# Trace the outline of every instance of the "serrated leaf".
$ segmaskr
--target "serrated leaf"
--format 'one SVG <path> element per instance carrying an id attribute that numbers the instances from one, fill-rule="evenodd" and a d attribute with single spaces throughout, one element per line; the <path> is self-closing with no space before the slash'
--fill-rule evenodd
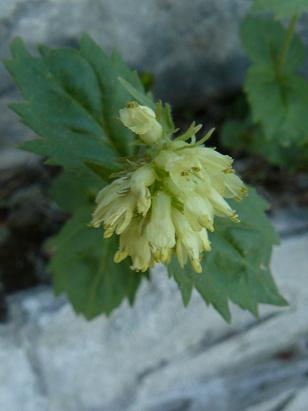
<path id="1" fill-rule="evenodd" d="M 296 73 L 296 69 L 303 63 L 305 55 L 303 46 L 298 36 L 294 36 L 285 59 L 281 62 L 281 51 L 283 47 L 286 31 L 280 23 L 253 17 L 248 17 L 242 25 L 241 34 L 244 45 L 254 63 L 247 72 L 245 83 L 245 89 L 251 108 L 253 120 L 262 127 L 265 138 L 275 140 L 277 144 L 284 146 L 295 145 L 299 146 L 308 142 L 308 119 L 306 114 L 308 101 L 308 82 Z"/>
<path id="2" fill-rule="evenodd" d="M 93 207 L 93 202 L 98 190 L 102 188 L 102 182 L 100 178 L 89 172 L 78 175 L 71 173 L 65 172 L 55 180 L 51 189 L 51 195 L 63 209 L 73 214 L 72 218 L 65 224 L 60 232 L 47 243 L 46 247 L 50 253 L 54 254 L 49 267 L 54 279 L 54 289 L 56 294 L 66 293 L 76 312 L 84 315 L 88 320 L 100 314 L 109 314 L 126 298 L 132 305 L 136 293 L 142 279 L 146 277 L 147 273 L 140 274 L 130 270 L 128 261 L 118 264 L 113 263 L 113 256 L 118 247 L 118 242 L 116 238 L 105 240 L 101 229 L 93 229 L 88 226 L 91 219 L 91 214 Z"/>
<path id="3" fill-rule="evenodd" d="M 181 293 L 182 298 L 184 306 L 188 305 L 191 298 L 192 291 L 193 289 L 193 285 L 192 280 L 190 276 L 190 268 L 186 266 L 182 269 L 179 265 L 177 259 L 174 257 L 168 266 L 168 272 L 171 277 L 173 277 L 176 282 Z"/>
<path id="4" fill-rule="evenodd" d="M 113 256 L 118 246 L 117 241 L 113 239 L 104 240 L 101 230 L 87 227 L 90 217 L 87 210 L 81 209 L 63 228 L 58 235 L 49 242 L 49 248 L 53 248 L 56 253 L 49 267 L 54 274 L 54 289 L 56 295 L 66 293 L 76 312 L 84 315 L 87 319 L 91 319 L 98 315 L 103 313 L 107 315 L 120 305 L 125 298 L 132 304 L 143 275 L 132 271 L 126 261 L 116 265 L 113 261 Z"/>
<path id="5" fill-rule="evenodd" d="M 120 58 L 115 54 L 110 58 L 105 55 L 101 48 L 88 37 L 84 36 L 81 40 L 80 50 L 62 49 L 51 50 L 45 47 L 40 47 L 40 56 L 36 57 L 31 56 L 26 49 L 21 39 L 15 39 L 11 45 L 12 58 L 6 62 L 6 66 L 20 89 L 25 101 L 11 105 L 12 109 L 18 114 L 23 122 L 35 131 L 41 138 L 37 140 L 27 142 L 22 145 L 23 148 L 48 157 L 51 164 L 59 164 L 68 169 L 78 169 L 84 166 L 84 161 L 92 161 L 103 165 L 112 168 L 119 155 L 130 155 L 133 150 L 133 134 L 117 120 L 119 109 L 126 105 L 131 97 L 118 81 L 119 76 L 127 79 L 138 90 L 142 93 L 143 89 L 137 75 L 129 70 Z"/>
<path id="6" fill-rule="evenodd" d="M 155 108 L 155 104 L 152 98 L 142 93 L 138 90 L 131 84 L 123 78 L 121 77 L 118 78 L 121 84 L 134 99 L 142 105 L 148 106 L 154 110 Z"/>
<path id="7" fill-rule="evenodd" d="M 47 163 L 61 165 L 65 170 L 55 181 L 50 191 L 52 196 L 61 208 L 73 216 L 65 225 L 59 233 L 47 243 L 47 248 L 54 255 L 49 266 L 54 278 L 54 287 L 56 294 L 63 293 L 67 294 L 75 310 L 89 319 L 103 313 L 108 314 L 126 298 L 131 304 L 142 279 L 148 274 L 139 274 L 130 270 L 128 261 L 118 264 L 113 263 L 113 256 L 118 246 L 118 239 L 104 240 L 101 230 L 88 227 L 98 191 L 103 188 L 110 174 L 120 169 L 120 157 L 134 154 L 133 134 L 121 124 L 118 118 L 118 112 L 131 98 L 130 94 L 123 88 L 118 79 L 119 75 L 130 83 L 141 96 L 144 91 L 136 73 L 130 71 L 118 55 L 114 52 L 111 57 L 106 56 L 100 47 L 86 35 L 82 37 L 79 50 L 61 49 L 52 50 L 43 46 L 39 47 L 40 56 L 34 57 L 29 54 L 21 40 L 17 38 L 12 44 L 12 58 L 5 64 L 22 92 L 24 102 L 12 104 L 12 107 L 24 122 L 38 134 L 39 139 L 26 142 L 22 147 L 48 158 Z"/>
<path id="8" fill-rule="evenodd" d="M 305 144 L 308 140 L 308 119 L 307 115 L 308 97 L 308 82 L 304 79 L 296 75 L 285 73 L 278 83 L 274 72 L 267 66 L 253 66 L 248 70 L 245 82 L 245 89 L 251 107 L 253 120 L 263 126 L 264 132 L 268 139 L 274 139 L 284 146 Z"/>
<path id="9" fill-rule="evenodd" d="M 145 94 L 143 87 L 136 72 L 129 70 L 127 66 L 119 55 L 114 51 L 110 59 L 96 43 L 87 35 L 83 35 L 80 42 L 80 53 L 87 61 L 91 66 L 97 77 L 101 94 L 103 109 L 103 114 L 106 119 L 106 126 L 110 135 L 119 142 L 121 149 L 120 155 L 128 155 L 133 153 L 133 134 L 127 128 L 123 126 L 119 120 L 119 110 L 125 106 L 131 100 L 131 96 L 122 86 L 119 81 L 119 76 L 126 80 L 137 90 L 141 93 Z"/>
<path id="10" fill-rule="evenodd" d="M 263 18 L 252 16 L 248 16 L 242 22 L 240 30 L 241 39 L 246 52 L 253 62 L 255 63 L 268 65 L 273 67 L 276 64 L 283 46 L 286 30 L 283 25 L 278 22 Z M 284 70 L 291 70 L 299 67 L 305 60 L 305 48 L 299 36 L 293 35 L 284 66 Z"/>
<path id="11" fill-rule="evenodd" d="M 269 142 L 266 138 L 260 126 L 254 124 L 251 118 L 247 117 L 241 121 L 230 120 L 224 124 L 222 132 L 222 142 L 224 146 L 234 152 L 239 150 L 261 156 L 271 164 L 287 168 L 291 171 L 299 170 L 308 171 L 308 145 L 299 147 L 295 145 L 284 147 L 279 144 L 279 142 Z M 266 170 L 261 171 L 266 173 Z"/>
<path id="12" fill-rule="evenodd" d="M 237 210 L 241 220 L 240 224 L 235 224 L 225 219 L 219 219 L 216 224 L 215 231 L 211 236 L 212 246 L 212 251 L 204 258 L 202 274 L 193 273 L 187 266 L 184 270 L 177 265 L 172 264 L 169 272 L 180 285 L 181 292 L 184 300 L 184 296 L 189 295 L 191 287 L 195 287 L 207 304 L 211 304 L 223 317 L 226 321 L 230 322 L 231 318 L 229 307 L 229 300 L 249 311 L 254 315 L 258 317 L 258 304 L 263 303 L 281 306 L 287 305 L 285 300 L 279 293 L 270 272 L 270 264 L 271 252 L 273 245 L 278 243 L 278 238 L 272 226 L 263 212 L 267 207 L 267 203 L 251 189 L 247 198 L 241 202 L 232 205 Z M 185 296 L 185 301 L 189 300 Z"/>
<path id="13" fill-rule="evenodd" d="M 116 166 L 115 164 L 112 169 L 105 166 L 100 163 L 98 163 L 91 161 L 85 161 L 84 163 L 88 169 L 98 176 L 105 182 L 110 182 L 110 178 L 113 173 L 121 170 L 121 169 L 120 165 Z"/>
<path id="14" fill-rule="evenodd" d="M 255 0 L 252 10 L 255 11 L 263 11 L 270 12 L 274 14 L 279 18 L 283 18 L 288 17 L 295 15 L 299 15 L 307 11 L 308 11 L 308 0 Z"/>
<path id="15" fill-rule="evenodd" d="M 103 188 L 104 184 L 99 177 L 85 169 L 81 173 L 71 172 L 62 172 L 53 182 L 49 191 L 50 195 L 63 210 L 71 214 L 75 213 L 81 209 L 91 211 L 94 206 L 94 200 L 99 190 Z"/>

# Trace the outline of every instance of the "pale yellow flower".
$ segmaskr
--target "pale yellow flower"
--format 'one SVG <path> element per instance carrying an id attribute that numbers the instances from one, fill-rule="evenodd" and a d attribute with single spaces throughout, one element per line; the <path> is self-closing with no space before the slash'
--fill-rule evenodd
<path id="1" fill-rule="evenodd" d="M 114 258 L 116 263 L 130 256 L 133 270 L 145 271 L 157 262 L 168 263 L 174 253 L 182 267 L 189 261 L 196 272 L 202 272 L 201 262 L 203 254 L 211 249 L 208 231 L 215 231 L 215 217 L 227 217 L 237 223 L 239 217 L 225 199 L 241 200 L 247 191 L 242 181 L 235 173 L 232 167 L 233 161 L 231 157 L 223 155 L 212 148 L 203 147 L 193 135 L 181 137 L 173 141 L 163 133 L 162 127 L 159 123 L 154 112 L 150 108 L 133 103 L 119 112 L 122 122 L 150 146 L 144 156 L 133 162 L 128 162 L 130 168 L 124 177 L 118 178 L 99 192 L 96 200 L 97 206 L 93 214 L 92 225 L 96 227 L 104 225 L 104 237 L 109 237 L 114 233 L 120 236 L 120 247 Z M 198 130 L 199 126 L 191 128 L 193 134 Z M 191 138 L 191 143 L 186 142 L 187 138 Z"/>
<path id="2" fill-rule="evenodd" d="M 232 169 L 233 160 L 230 156 L 224 155 L 218 152 L 213 148 L 198 146 L 191 149 L 190 154 L 192 157 L 196 156 L 203 166 L 210 174 L 214 175 L 223 171 Z"/>
<path id="3" fill-rule="evenodd" d="M 105 230 L 104 234 L 105 238 L 110 238 L 115 231 L 119 235 L 128 227 L 133 217 L 136 203 L 136 200 L 132 193 L 128 194 L 129 195 L 120 196 L 103 209 L 104 213 L 103 221 Z"/>
<path id="4" fill-rule="evenodd" d="M 140 139 L 147 144 L 153 144 L 162 137 L 162 128 L 161 124 L 157 121 L 156 116 L 154 111 L 148 107 L 140 105 L 134 102 L 128 104 L 126 108 L 120 110 L 120 118 L 123 124 L 128 128 L 135 133 L 139 135 Z"/>
<path id="5" fill-rule="evenodd" d="M 208 239 L 206 230 L 202 229 L 199 231 L 193 231 L 192 227 L 186 217 L 178 209 L 173 209 L 172 216 L 173 220 L 176 230 L 176 252 L 179 263 L 182 267 L 186 264 L 188 256 L 189 257 L 196 272 L 200 272 L 202 271 L 200 263 L 201 255 L 203 251 L 210 251 L 210 243 Z"/>
<path id="6" fill-rule="evenodd" d="M 194 230 L 198 231 L 205 228 L 213 232 L 214 215 L 214 208 L 211 202 L 206 196 L 202 196 L 195 192 L 187 196 L 184 200 L 184 213 L 187 219 L 190 223 Z"/>
<path id="7" fill-rule="evenodd" d="M 246 195 L 247 191 L 247 189 L 242 181 L 237 175 L 233 174 L 227 174 L 224 179 L 224 191 L 222 195 L 226 198 L 233 198 L 239 201 L 240 200 Z"/>
<path id="8" fill-rule="evenodd" d="M 133 264 L 131 268 L 134 270 L 143 272 L 147 270 L 152 264 L 152 255 L 149 243 L 145 237 L 142 234 L 141 220 L 135 218 L 131 223 L 125 232 L 120 235 L 120 242 L 119 249 L 116 253 L 113 260 L 117 263 L 122 261 L 128 256 L 130 256 L 132 260 Z"/>
<path id="9" fill-rule="evenodd" d="M 146 166 L 142 166 L 135 171 L 133 173 L 130 179 L 130 189 L 135 195 L 137 199 L 137 207 L 139 214 L 146 215 L 151 205 L 151 196 L 150 191 L 148 187 L 154 183 L 155 179 L 155 173 L 153 168 L 148 165 L 144 165 Z"/>
<path id="10" fill-rule="evenodd" d="M 129 188 L 129 182 L 127 178 L 119 178 L 109 185 L 105 186 L 97 195 L 96 200 L 97 206 L 93 214 L 92 222 L 92 226 L 98 227 L 105 221 L 106 217 L 106 210 L 113 204 L 117 204 L 121 203 L 121 199 L 123 198 L 124 193 L 128 192 Z"/>
<path id="11" fill-rule="evenodd" d="M 153 203 L 149 221 L 146 226 L 145 231 L 145 235 L 151 246 L 156 259 L 164 261 L 168 259 L 170 255 L 170 251 L 175 245 L 175 229 L 172 221 L 171 208 L 171 197 L 162 191 L 158 191 L 153 197 Z"/>

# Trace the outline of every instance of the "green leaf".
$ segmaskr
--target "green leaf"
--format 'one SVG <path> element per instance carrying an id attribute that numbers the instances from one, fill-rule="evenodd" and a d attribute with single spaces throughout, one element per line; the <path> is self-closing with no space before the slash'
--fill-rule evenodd
<path id="1" fill-rule="evenodd" d="M 151 96 L 146 95 L 138 90 L 131 84 L 123 78 L 119 76 L 119 80 L 121 84 L 134 99 L 142 105 L 148 106 L 154 110 L 155 108 L 155 104 Z"/>
<path id="2" fill-rule="evenodd" d="M 94 199 L 97 193 L 103 186 L 100 178 L 88 171 L 80 175 L 70 172 L 62 173 L 54 182 L 50 193 L 62 209 L 73 214 L 72 218 L 65 224 L 59 234 L 48 241 L 46 247 L 53 256 L 49 268 L 53 274 L 55 294 L 66 293 L 76 312 L 82 313 L 88 320 L 103 313 L 108 315 L 126 299 L 132 304 L 141 281 L 147 274 L 140 274 L 130 270 L 128 261 L 118 264 L 113 263 L 113 256 L 118 247 L 118 240 L 114 238 L 105 240 L 101 229 L 94 229 L 89 227 Z"/>
<path id="3" fill-rule="evenodd" d="M 242 121 L 236 120 L 230 120 L 224 123 L 221 136 L 222 144 L 227 148 L 234 151 L 238 150 L 251 150 L 251 146 L 255 140 L 255 136 L 253 132 L 253 128 L 250 123 L 247 119 L 240 120 Z"/>
<path id="4" fill-rule="evenodd" d="M 305 55 L 303 46 L 298 36 L 293 36 L 284 64 L 280 60 L 281 53 L 285 37 L 285 30 L 280 23 L 253 17 L 248 17 L 244 22 L 241 29 L 242 39 L 247 52 L 254 63 L 247 72 L 245 83 L 245 90 L 251 109 L 254 122 L 261 125 L 266 138 L 274 140 L 280 145 L 285 146 L 295 145 L 299 146 L 308 142 L 308 118 L 306 114 L 308 101 L 308 82 L 296 73 L 296 69 L 303 63 Z"/>
<path id="5" fill-rule="evenodd" d="M 117 167 L 115 164 L 113 168 L 109 168 L 102 164 L 91 161 L 85 161 L 84 163 L 88 168 L 90 170 L 104 181 L 106 182 L 110 182 L 110 178 L 113 173 L 121 170 L 120 165 L 120 163 Z"/>
<path id="6" fill-rule="evenodd" d="M 103 239 L 102 230 L 87 227 L 90 217 L 87 210 L 81 209 L 63 228 L 58 235 L 49 242 L 49 247 L 56 252 L 49 267 L 54 274 L 54 288 L 56 296 L 65 292 L 77 313 L 82 313 L 87 319 L 91 319 L 98 315 L 103 313 L 108 315 L 126 299 L 132 304 L 143 275 L 130 270 L 128 261 L 116 265 L 113 261 L 113 256 L 118 247 L 116 239 Z"/>
<path id="7" fill-rule="evenodd" d="M 262 64 L 270 66 L 274 68 L 279 58 L 279 55 L 283 47 L 286 30 L 281 23 L 259 17 L 248 16 L 242 22 L 240 30 L 241 39 L 244 47 L 247 54 L 254 63 Z M 304 63 L 306 55 L 304 46 L 299 36 L 293 35 L 284 66 L 284 70 L 290 71 L 291 70 L 299 67 Z"/>
<path id="8" fill-rule="evenodd" d="M 97 176 L 87 170 L 83 170 L 79 173 L 73 172 L 62 172 L 53 182 L 49 191 L 50 196 L 54 199 L 61 209 L 71 214 L 77 212 L 81 209 L 91 211 L 94 207 L 94 201 L 98 191 L 104 187 L 104 182 Z"/>
<path id="9" fill-rule="evenodd" d="M 27 150 L 48 157 L 51 164 L 58 164 L 69 169 L 81 169 L 86 161 L 94 162 L 112 169 L 119 155 L 124 156 L 132 154 L 133 150 L 133 134 L 118 121 L 118 112 L 130 99 L 130 95 L 121 85 L 118 79 L 119 75 L 126 79 L 142 94 L 143 89 L 137 75 L 129 70 L 118 55 L 114 54 L 110 57 L 106 56 L 100 47 L 86 35 L 81 38 L 80 49 L 76 50 L 68 49 L 59 49 L 51 50 L 45 47 L 39 47 L 40 56 L 36 57 L 31 56 L 26 49 L 21 39 L 15 39 L 11 45 L 12 58 L 4 63 L 17 84 L 24 98 L 22 103 L 11 104 L 12 109 L 18 114 L 23 122 L 31 128 L 41 138 L 24 143 L 22 147 Z"/>
<path id="10" fill-rule="evenodd" d="M 131 100 L 131 96 L 123 87 L 119 81 L 119 76 L 126 80 L 137 90 L 141 93 L 145 94 L 143 87 L 136 72 L 129 70 L 127 66 L 118 54 L 115 51 L 109 59 L 101 48 L 87 35 L 83 35 L 80 44 L 80 53 L 88 62 L 91 66 L 97 77 L 101 94 L 103 109 L 103 115 L 106 120 L 106 128 L 113 139 L 118 141 L 121 148 L 120 154 L 128 155 L 133 153 L 133 141 L 134 135 L 125 127 L 119 122 L 119 110 L 125 106 Z"/>
<path id="11" fill-rule="evenodd" d="M 190 269 L 187 265 L 182 269 L 179 265 L 177 260 L 174 256 L 172 260 L 168 265 L 168 269 L 169 275 L 173 277 L 175 280 L 180 290 L 184 306 L 188 305 L 191 298 L 192 291 L 193 289 L 193 285 L 192 280 L 190 276 Z"/>
<path id="12" fill-rule="evenodd" d="M 222 316 L 226 321 L 230 322 L 231 318 L 229 307 L 229 300 L 249 311 L 254 315 L 258 317 L 258 305 L 262 303 L 283 306 L 287 304 L 285 300 L 279 293 L 270 272 L 270 263 L 272 246 L 278 243 L 278 238 L 272 226 L 268 220 L 264 212 L 267 207 L 266 202 L 251 189 L 247 198 L 241 202 L 232 204 L 237 210 L 241 220 L 237 225 L 226 219 L 219 219 L 216 224 L 215 231 L 211 236 L 212 246 L 212 251 L 205 256 L 203 263 L 203 270 L 202 274 L 193 273 L 189 267 L 182 269 L 173 261 L 168 271 L 180 285 L 183 301 L 188 302 L 192 287 L 196 288 L 207 304 L 211 304 Z"/>
<path id="13" fill-rule="evenodd" d="M 307 114 L 308 98 L 308 82 L 304 79 L 296 75 L 285 73 L 278 84 L 274 72 L 267 66 L 253 66 L 248 70 L 245 82 L 245 90 L 251 107 L 253 120 L 263 126 L 264 132 L 268 139 L 272 139 L 278 141 L 280 145 L 287 146 L 293 144 L 298 145 L 305 144 L 308 140 L 308 118 Z"/>
<path id="14" fill-rule="evenodd" d="M 252 10 L 255 11 L 263 11 L 270 12 L 274 14 L 279 18 L 283 18 L 288 17 L 295 15 L 299 15 L 307 11 L 308 11 L 308 0 L 255 0 Z"/>
<path id="15" fill-rule="evenodd" d="M 119 110 L 132 98 L 119 81 L 119 77 L 125 79 L 142 97 L 145 93 L 136 73 L 129 70 L 119 56 L 115 52 L 109 58 L 95 42 L 85 35 L 81 40 L 79 49 L 49 49 L 43 46 L 39 47 L 39 56 L 33 57 L 29 53 L 20 39 L 15 39 L 12 44 L 12 58 L 6 62 L 6 66 L 16 82 L 25 101 L 11 105 L 25 124 L 32 128 L 39 138 L 23 144 L 24 148 L 46 157 L 49 164 L 57 164 L 63 167 L 64 171 L 55 181 L 50 191 L 52 196 L 61 208 L 73 216 L 65 225 L 60 232 L 46 244 L 53 256 L 49 266 L 54 278 L 54 287 L 56 294 L 66 293 L 76 311 L 89 319 L 103 313 L 108 314 L 126 299 L 132 303 L 141 281 L 146 274 L 139 274 L 130 270 L 128 261 L 118 264 L 113 263 L 113 256 L 118 246 L 118 238 L 104 240 L 101 230 L 89 228 L 96 195 L 103 187 L 112 173 L 120 170 L 121 157 L 134 154 L 134 135 L 120 123 L 118 116 Z"/>
<path id="16" fill-rule="evenodd" d="M 253 64 L 248 71 L 245 82 L 245 89 L 251 112 L 247 114 L 240 122 L 228 122 L 225 126 L 223 132 L 223 141 L 227 148 L 244 150 L 263 157 L 272 164 L 279 165 L 292 170 L 307 170 L 308 146 L 308 136 L 307 129 L 308 123 L 306 114 L 308 82 L 296 72 L 305 61 L 305 49 L 298 35 L 293 35 L 284 59 L 282 52 L 286 48 L 287 30 L 278 22 L 258 17 L 248 16 L 241 25 L 241 36 L 244 47 Z"/>
<path id="17" fill-rule="evenodd" d="M 162 124 L 163 129 L 165 135 L 170 135 L 176 131 L 175 128 L 171 112 L 171 107 L 168 103 L 164 104 L 160 101 L 156 104 L 156 113 L 158 121 Z"/>
<path id="18" fill-rule="evenodd" d="M 261 127 L 254 124 L 251 118 L 247 117 L 246 119 L 238 120 L 231 120 L 226 122 L 223 127 L 222 134 L 222 144 L 232 152 L 244 151 L 251 154 L 258 155 L 262 157 L 271 164 L 286 168 L 291 171 L 301 170 L 303 171 L 308 170 L 308 145 L 299 147 L 295 145 L 292 145 L 288 147 L 282 147 L 279 143 L 273 141 L 269 143 L 264 134 Z M 262 169 L 261 173 L 266 173 L 266 170 Z"/>

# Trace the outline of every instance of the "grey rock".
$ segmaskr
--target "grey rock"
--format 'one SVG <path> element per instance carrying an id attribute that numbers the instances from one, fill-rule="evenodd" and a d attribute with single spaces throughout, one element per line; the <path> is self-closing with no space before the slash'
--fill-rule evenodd
<path id="1" fill-rule="evenodd" d="M 33 369 L 31 361 L 29 359 L 27 350 L 22 341 L 19 337 L 19 333 L 16 327 L 17 323 L 12 324 L 0 327 L 0 361 L 1 365 L 0 370 L 0 409 L 7 411 L 15 411 L 19 410 L 28 411 L 37 411 L 35 410 L 47 411 L 47 397 L 42 395 L 39 387 L 40 383 Z"/>
<path id="2" fill-rule="evenodd" d="M 247 61 L 243 53 L 239 37 L 239 23 L 249 8 L 252 0 L 194 0 L 190 1 L 166 0 L 9 0 L 0 0 L 0 59 L 9 57 L 9 44 L 15 36 L 21 36 L 33 52 L 38 42 L 52 46 L 75 46 L 82 32 L 88 32 L 109 52 L 114 48 L 118 50 L 128 64 L 135 68 L 153 73 L 155 77 L 155 95 L 171 103 L 176 107 L 201 108 L 209 96 L 231 93 L 241 85 Z M 16 118 L 6 107 L 6 102 L 15 98 L 14 86 L 4 67 L 0 65 L 0 149 L 8 148 L 32 135 L 30 131 L 20 126 Z M 300 29 L 305 39 L 307 38 L 304 19 Z M 20 156 L 15 162 L 21 161 Z"/>
<path id="3" fill-rule="evenodd" d="M 38 42 L 52 46 L 75 46 L 82 32 L 89 32 L 109 53 L 114 48 L 118 50 L 130 66 L 153 73 L 155 77 L 155 95 L 178 106 L 199 107 L 203 105 L 206 97 L 213 94 L 230 91 L 239 86 L 241 82 L 245 66 L 238 35 L 238 24 L 250 4 L 241 0 L 195 0 L 188 2 L 180 2 L 176 0 L 37 0 L 0 0 L 0 59 L 9 57 L 9 44 L 15 36 L 21 36 L 33 52 Z M 6 106 L 16 95 L 11 79 L 2 65 L 0 71 L 0 149 L 8 149 L 14 144 L 32 136 L 32 132 L 20 125 L 14 114 L 10 113 Z M 8 160 L 3 155 L 0 163 Z M 11 160 L 18 163 L 21 157 Z"/>
<path id="4" fill-rule="evenodd" d="M 39 161 L 38 157 L 27 152 L 12 147 L 10 148 L 3 148 L 0 152 L 0 170 L 6 170 L 16 168 L 21 168 L 25 166 L 30 167 L 34 167 Z"/>
<path id="5" fill-rule="evenodd" d="M 234 322 L 231 327 L 225 323 L 212 308 L 206 308 L 198 295 L 194 294 L 188 309 L 183 308 L 179 293 L 173 281 L 167 278 L 163 267 L 157 267 L 153 273 L 153 282 L 144 284 L 138 294 L 135 306 L 131 308 L 125 303 L 108 318 L 101 317 L 89 323 L 74 313 L 64 297 L 55 300 L 48 287 L 20 294 L 10 299 L 10 324 L 0 326 L 0 355 L 5 376 L 9 372 L 16 374 L 16 361 L 12 361 L 11 355 L 18 356 L 23 377 L 14 375 L 7 379 L 3 377 L 0 392 L 0 405 L 10 401 L 12 405 L 10 411 L 20 410 L 20 403 L 13 398 L 16 390 L 15 378 L 27 378 L 30 383 L 23 387 L 20 395 L 26 404 L 40 404 L 40 408 L 30 407 L 25 410 L 45 409 L 48 402 L 48 411 L 203 411 L 208 408 L 217 411 L 273 411 L 275 404 L 299 404 L 296 409 L 289 405 L 288 411 L 301 411 L 307 398 L 308 370 L 308 333 L 307 318 L 308 312 L 307 261 L 308 238 L 308 234 L 287 238 L 274 251 L 273 267 L 278 284 L 291 303 L 289 308 L 262 307 L 260 320 L 256 320 L 233 306 Z"/>
<path id="6" fill-rule="evenodd" d="M 292 401 L 289 402 L 288 407 L 285 408 L 285 411 L 306 411 L 308 403 L 308 386 L 306 386 L 299 391 L 297 395 L 292 398 Z"/>
<path id="7" fill-rule="evenodd" d="M 82 32 L 86 30 L 108 50 L 116 48 L 131 65 L 154 73 L 157 78 L 157 93 L 161 96 L 179 102 L 188 98 L 194 103 L 196 99 L 203 102 L 204 95 L 237 85 L 240 80 L 243 68 L 238 60 L 240 53 L 238 33 L 238 23 L 248 8 L 249 2 L 244 3 L 240 0 L 196 0 L 189 2 L 179 2 L 175 0 L 152 0 L 145 2 L 141 0 L 55 0 L 15 0 L 8 3 L 3 1 L 0 5 L 0 24 L 3 42 L 0 51 L 2 57 L 7 55 L 9 43 L 14 36 L 19 35 L 32 47 L 37 43 L 47 43 L 53 45 L 74 45 Z M 7 89 L 6 75 L 1 74 L 1 89 Z"/>
<path id="8" fill-rule="evenodd" d="M 299 393 L 294 390 L 287 390 L 287 391 L 271 399 L 255 405 L 251 407 L 249 407 L 247 411 L 274 411 L 279 410 L 284 411 L 286 410 L 293 411 L 287 407 L 292 403 L 294 398 L 300 395 Z"/>
<path id="9" fill-rule="evenodd" d="M 281 238 L 286 238 L 303 233 L 308 231 L 308 208 L 293 207 L 288 209 L 284 208 L 275 210 L 275 212 L 272 217 L 272 221 L 275 227 Z"/>

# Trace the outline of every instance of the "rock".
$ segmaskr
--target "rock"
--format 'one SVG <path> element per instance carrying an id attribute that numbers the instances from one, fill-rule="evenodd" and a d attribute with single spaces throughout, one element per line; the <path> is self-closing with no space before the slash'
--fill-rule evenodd
<path id="1" fill-rule="evenodd" d="M 241 0 L 195 0 L 188 2 L 180 2 L 176 0 L 91 0 L 11 0 L 0 2 L 0 32 L 1 36 L 0 59 L 9 57 L 9 44 L 16 35 L 23 38 L 30 50 L 35 51 L 35 46 L 39 43 L 55 46 L 75 46 L 82 32 L 89 32 L 109 53 L 114 48 L 118 50 L 130 66 L 151 73 L 155 76 L 155 95 L 178 106 L 199 107 L 203 105 L 207 96 L 218 93 L 227 93 L 240 85 L 245 65 L 238 36 L 238 24 L 250 4 Z M 20 125 L 15 115 L 8 110 L 7 102 L 16 99 L 15 89 L 9 76 L 4 67 L 0 65 L 0 149 L 8 149 L 13 145 L 33 135 L 31 131 Z M 20 158 L 12 160 L 19 162 Z"/>
<path id="2" fill-rule="evenodd" d="M 23 38 L 30 50 L 34 51 L 37 44 L 42 43 L 53 47 L 62 46 L 75 46 L 82 32 L 89 32 L 109 53 L 113 48 L 117 49 L 129 65 L 140 70 L 152 73 L 155 78 L 154 92 L 156 96 L 172 103 L 175 107 L 194 108 L 202 108 L 210 95 L 227 94 L 239 88 L 242 82 L 247 60 L 243 54 L 239 37 L 239 24 L 249 8 L 252 0 L 193 0 L 188 2 L 175 0 L 12 0 L 0 2 L 0 32 L 1 36 L 0 59 L 9 57 L 9 44 L 16 35 Z M 6 107 L 7 102 L 15 98 L 15 89 L 5 68 L 0 66 L 0 148 L 8 148 L 33 134 L 32 132 L 20 126 L 16 118 Z M 304 19 L 302 26 L 303 37 L 307 38 Z"/>
<path id="3" fill-rule="evenodd" d="M 152 283 L 144 283 L 138 294 L 136 304 L 131 310 L 125 303 L 108 318 L 101 317 L 89 323 L 75 314 L 64 298 L 54 299 L 48 288 L 22 293 L 12 298 L 10 304 L 11 323 L 0 326 L 2 370 L 12 369 L 11 374 L 16 372 L 11 355 L 18 356 L 22 371 L 30 382 L 22 388 L 21 397 L 31 399 L 28 403 L 42 404 L 29 410 L 43 409 L 48 402 L 48 411 L 177 411 L 181 410 L 200 411 L 211 409 L 218 411 L 273 411 L 275 406 L 283 403 L 298 404 L 298 408 L 286 407 L 288 411 L 299 411 L 306 400 L 308 381 L 308 331 L 307 322 L 308 308 L 307 259 L 308 233 L 284 239 L 274 253 L 273 267 L 278 284 L 291 303 L 290 308 L 262 307 L 261 317 L 258 321 L 233 306 L 234 322 L 231 327 L 225 323 L 212 308 L 206 308 L 198 295 L 194 295 L 188 309 L 183 308 L 178 290 L 172 280 L 168 279 L 162 267 L 154 270 Z M 0 404 L 12 403 L 10 411 L 20 410 L 20 403 L 12 399 L 16 391 L 16 375 L 1 381 Z"/>
<path id="4" fill-rule="evenodd" d="M 0 360 L 1 364 L 0 371 L 0 410 L 15 411 L 19 410 L 28 411 L 33 411 L 38 410 L 43 411 L 47 410 L 47 398 L 42 391 L 40 382 L 33 368 L 33 364 L 29 359 L 27 349 L 23 344 L 23 340 L 19 340 L 17 322 L 9 325 L 0 327 Z"/>
<path id="5" fill-rule="evenodd" d="M 290 402 L 289 401 L 288 407 L 285 408 L 286 411 L 305 411 L 307 410 L 308 400 L 308 387 L 306 387 L 298 391 L 297 397 L 296 395 Z"/>
<path id="6" fill-rule="evenodd" d="M 14 148 L 8 148 L 0 150 L 0 170 L 6 170 L 16 168 L 33 167 L 40 162 L 39 157 L 35 156 L 30 153 Z"/>
<path id="7" fill-rule="evenodd" d="M 308 209 L 306 208 L 294 207 L 286 209 L 287 208 L 279 208 L 277 207 L 271 219 L 279 234 L 281 238 L 286 238 L 305 233 L 308 231 Z"/>
<path id="8" fill-rule="evenodd" d="M 292 390 L 287 390 L 287 391 L 277 396 L 276 397 L 251 407 L 249 407 L 247 411 L 270 411 L 281 410 L 285 411 L 286 410 L 290 408 L 285 408 L 283 407 L 288 407 L 289 404 L 293 402 L 293 400 L 296 395 L 296 393 Z"/>
<path id="9" fill-rule="evenodd" d="M 15 0 L 0 4 L 0 26 L 3 40 L 0 50 L 1 59 L 8 54 L 8 45 L 14 36 L 21 36 L 32 49 L 36 43 L 46 43 L 52 45 L 75 45 L 81 33 L 87 31 L 109 51 L 115 47 L 130 65 L 152 72 L 157 79 L 157 92 L 160 96 L 179 103 L 189 98 L 190 102 L 204 102 L 204 94 L 220 91 L 238 85 L 243 71 L 238 35 L 238 22 L 249 8 L 249 2 L 244 3 L 240 0 L 194 0 L 190 2 L 179 2 L 175 0 L 149 0 L 145 2 L 141 0 L 119 0 L 115 2 L 111 0 Z M 3 91 L 8 88 L 7 76 L 2 70 L 0 86 Z"/>
<path id="10" fill-rule="evenodd" d="M 19 121 L 16 115 L 8 108 L 8 104 L 17 99 L 17 91 L 12 91 L 2 93 L 2 95 L 0 90 L 0 170 L 22 166 L 25 164 L 33 164 L 37 161 L 38 157 L 24 151 L 16 149 L 16 145 L 33 136 L 33 132 L 22 124 Z M 5 78 L 4 82 L 9 82 L 12 87 L 11 81 L 4 72 L 4 68 L 0 65 L 0 88 L 1 86 L 1 80 Z M 1 4 L 0 6 L 0 12 L 1 10 Z"/>

